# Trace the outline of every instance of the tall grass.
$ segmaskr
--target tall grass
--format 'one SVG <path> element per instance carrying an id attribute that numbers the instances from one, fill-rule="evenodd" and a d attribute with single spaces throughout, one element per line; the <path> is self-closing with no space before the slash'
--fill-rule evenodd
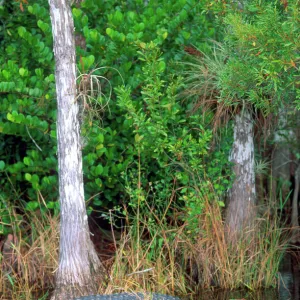
<path id="1" fill-rule="evenodd" d="M 199 221 L 201 230 L 197 241 L 193 246 L 191 253 L 190 261 L 195 261 L 193 275 L 200 288 L 206 288 L 212 286 L 216 286 L 225 289 L 231 289 L 246 288 L 252 290 L 275 287 L 277 283 L 277 278 L 280 262 L 285 252 L 288 242 L 288 237 L 284 229 L 280 228 L 278 220 L 267 213 L 262 217 L 256 219 L 251 228 L 245 228 L 239 235 L 237 240 L 233 241 L 226 235 L 226 226 L 222 220 L 220 206 L 206 202 L 205 206 L 205 210 Z"/>
<path id="2" fill-rule="evenodd" d="M 140 215 L 139 219 L 134 220 L 135 225 L 128 227 L 123 234 L 117 250 L 114 263 L 110 271 L 110 281 L 105 293 L 124 291 L 128 292 L 135 291 L 144 293 L 148 291 L 168 294 L 172 295 L 176 294 L 185 295 L 190 294 L 189 286 L 186 281 L 185 270 L 182 266 L 181 256 L 180 252 L 186 248 L 182 245 L 186 243 L 183 237 L 184 225 L 180 227 L 169 226 L 166 221 L 158 219 L 152 209 L 148 214 Z"/>
<path id="3" fill-rule="evenodd" d="M 2 249 L 0 256 L 0 283 L 1 299 L 23 300 L 40 299 L 46 299 L 48 293 L 54 286 L 54 273 L 57 266 L 58 256 L 58 218 L 53 216 L 49 213 L 27 212 L 25 217 L 22 221 L 18 223 L 18 228 L 23 230 L 16 230 L 7 237 Z M 10 209 L 10 214 L 16 214 L 14 209 Z"/>
<path id="4" fill-rule="evenodd" d="M 171 227 L 166 221 L 161 220 L 155 215 L 154 210 L 149 210 L 147 214 L 135 224 L 140 224 L 140 236 L 137 237 L 137 228 L 133 225 L 124 234 L 120 242 L 116 255 L 114 264 L 111 270 L 111 280 L 107 292 L 123 290 L 124 291 L 154 291 L 168 294 L 185 295 L 197 294 L 200 290 L 215 287 L 223 289 L 239 289 L 244 288 L 252 291 L 265 288 L 277 287 L 279 265 L 287 247 L 288 239 L 284 229 L 280 228 L 277 218 L 271 218 L 269 214 L 257 219 L 252 228 L 245 229 L 234 243 L 226 237 L 226 227 L 222 219 L 222 213 L 219 206 L 205 201 L 203 214 L 199 218 L 199 236 L 192 236 L 186 224 Z"/>
<path id="5" fill-rule="evenodd" d="M 198 218 L 199 227 L 197 235 L 190 232 L 190 228 L 187 223 L 174 219 L 170 223 L 170 218 L 162 218 L 155 210 L 144 203 L 143 211 L 129 219 L 120 240 L 115 241 L 117 248 L 113 262 L 109 268 L 109 281 L 105 284 L 99 282 L 99 293 L 106 294 L 125 291 L 130 292 L 156 292 L 182 296 L 198 294 L 200 290 L 216 287 L 227 289 L 245 288 L 252 290 L 277 286 L 279 264 L 286 249 L 288 240 L 285 235 L 285 230 L 281 229 L 276 219 L 272 219 L 268 214 L 256 220 L 253 227 L 244 230 L 234 244 L 226 238 L 226 228 L 222 219 L 222 211 L 218 205 L 205 200 L 203 213 Z M 13 243 L 9 259 L 7 253 L 1 257 L 0 281 L 1 299 L 46 299 L 54 286 L 54 274 L 57 266 L 58 252 L 58 218 L 54 217 L 49 214 L 40 215 L 33 213 L 27 215 L 28 223 L 20 224 L 24 228 L 29 225 L 30 230 L 20 231 L 14 235 L 14 239 L 10 236 Z"/>

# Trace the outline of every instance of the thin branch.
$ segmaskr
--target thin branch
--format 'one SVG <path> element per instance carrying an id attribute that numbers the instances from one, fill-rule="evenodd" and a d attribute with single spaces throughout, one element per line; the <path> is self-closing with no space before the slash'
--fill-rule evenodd
<path id="1" fill-rule="evenodd" d="M 27 125 L 26 128 L 28 134 L 30 138 L 38 149 L 38 150 L 42 152 L 42 150 L 38 145 L 31 135 L 29 131 Z"/>

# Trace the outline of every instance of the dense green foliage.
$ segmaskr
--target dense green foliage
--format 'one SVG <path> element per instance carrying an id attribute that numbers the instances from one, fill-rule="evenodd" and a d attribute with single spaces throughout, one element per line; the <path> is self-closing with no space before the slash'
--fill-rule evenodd
<path id="1" fill-rule="evenodd" d="M 257 163 L 257 171 L 268 173 L 264 182 L 272 182 L 271 173 L 269 167 L 273 159 L 272 154 L 274 150 L 274 131 L 280 129 L 296 158 L 294 163 L 298 165 L 299 151 L 299 140 L 295 132 L 299 124 L 297 112 L 299 105 L 299 50 L 300 46 L 299 13 L 299 1 L 288 1 L 287 7 L 283 3 L 268 1 L 242 1 L 238 7 L 217 2 L 212 5 L 212 10 L 218 17 L 220 28 L 223 33 L 223 38 L 218 42 L 211 43 L 213 51 L 209 52 L 203 52 L 202 56 L 192 57 L 186 65 L 188 69 L 185 73 L 185 80 L 189 88 L 189 94 L 199 96 L 199 106 L 215 110 L 215 125 L 220 125 L 220 121 L 227 122 L 230 117 L 244 109 L 250 109 L 255 122 L 256 142 L 256 159 L 262 163 Z M 290 158 L 288 157 L 279 164 L 285 165 L 290 163 Z M 286 120 L 285 124 L 277 124 L 278 117 Z M 263 187 L 266 196 L 270 196 L 270 189 Z M 288 177 L 294 173 L 285 175 Z"/>
<path id="2" fill-rule="evenodd" d="M 189 73 L 190 86 L 194 93 L 201 93 L 199 86 L 210 83 L 210 89 L 218 92 L 218 102 L 226 106 L 235 108 L 240 105 L 251 107 L 261 112 L 265 116 L 271 113 L 277 114 L 284 105 L 289 104 L 292 110 L 297 99 L 299 48 L 299 18 L 298 1 L 290 1 L 285 10 L 277 2 L 263 1 L 242 1 L 243 5 L 239 8 L 225 7 L 226 14 L 220 20 L 224 38 L 220 43 L 211 44 L 214 50 L 212 54 L 204 53 L 204 57 L 194 59 L 196 65 L 190 64 L 195 73 Z M 208 72 L 210 76 L 203 76 L 203 72 Z M 219 11 L 220 7 L 214 10 Z"/>
<path id="3" fill-rule="evenodd" d="M 82 133 L 83 137 L 84 173 L 86 199 L 93 208 L 105 209 L 133 201 L 134 195 L 142 193 L 153 200 L 154 205 L 159 207 L 176 190 L 177 205 L 187 208 L 194 216 L 201 212 L 201 195 L 211 190 L 222 196 L 229 186 L 227 157 L 230 149 L 230 139 L 224 138 L 217 148 L 213 147 L 213 132 L 209 125 L 211 113 L 204 118 L 198 113 L 193 113 L 198 104 L 180 99 L 177 95 L 184 89 L 193 94 L 200 94 L 199 85 L 208 84 L 201 74 L 202 68 L 195 69 L 192 80 L 196 79 L 196 85 L 187 85 L 181 75 L 185 76 L 177 62 L 184 60 L 187 51 L 201 63 L 205 63 L 212 75 L 211 92 L 217 92 L 218 103 L 233 108 L 242 103 L 248 103 L 265 116 L 270 113 L 276 114 L 282 103 L 293 104 L 297 99 L 297 74 L 299 33 L 297 1 L 291 1 L 285 10 L 281 5 L 260 2 L 245 2 L 243 15 L 239 13 L 240 8 L 231 4 L 190 1 L 151 1 L 145 6 L 143 1 L 107 2 L 86 0 L 73 9 L 76 32 L 79 91 L 84 78 L 97 78 L 100 88 L 96 97 L 90 97 L 84 105 Z M 9 206 L 8 199 L 28 210 L 49 208 L 57 210 L 56 108 L 51 29 L 47 5 L 40 0 L 21 9 L 18 2 L 1 5 L 1 56 L 0 89 L 1 95 L 0 112 L 0 174 L 2 209 Z M 216 37 L 216 32 L 226 38 L 212 50 L 208 39 Z M 37 200 L 37 193 L 44 195 L 45 201 L 42 206 Z M 217 22 L 222 30 L 216 31 Z M 217 117 L 222 116 L 222 112 L 217 111 Z M 205 52 L 205 59 L 198 56 Z M 4 223 L 10 224 L 9 216 Z"/>
<path id="4" fill-rule="evenodd" d="M 226 188 L 219 181 L 224 179 L 222 171 L 229 148 L 217 153 L 218 161 L 212 162 L 207 170 L 204 166 L 209 159 L 209 150 L 212 134 L 198 115 L 188 115 L 188 102 L 178 101 L 177 93 L 183 86 L 180 78 L 175 78 L 172 74 L 177 67 L 175 63 L 185 56 L 185 48 L 194 45 L 205 51 L 205 39 L 214 37 L 215 30 L 210 19 L 203 12 L 203 5 L 195 1 L 151 1 L 145 8 L 143 1 L 128 1 L 124 3 L 116 1 L 86 1 L 73 9 L 76 31 L 79 83 L 82 78 L 94 76 L 101 80 L 101 92 L 92 103 L 85 103 L 82 132 L 84 143 L 83 152 L 86 200 L 92 198 L 91 206 L 103 209 L 128 201 L 128 194 L 125 186 L 129 183 L 132 187 L 138 168 L 138 159 L 142 162 L 143 189 L 150 194 L 149 181 L 160 196 L 153 196 L 161 202 L 170 197 L 172 188 L 180 191 L 179 200 L 188 199 L 188 205 L 195 214 L 201 210 L 201 205 L 195 202 L 195 188 L 207 172 L 214 177 L 215 187 L 221 195 Z M 0 11 L 3 22 L 1 47 L 2 53 L 0 79 L 1 102 L 0 107 L 1 156 L 0 172 L 2 208 L 8 206 L 7 199 L 30 210 L 47 208 L 58 209 L 57 198 L 56 108 L 51 29 L 47 5 L 39 0 L 21 9 L 17 2 L 10 7 L 3 6 Z M 46 198 L 42 205 L 36 199 L 39 192 Z M 117 95 L 111 91 L 124 83 L 127 87 L 117 89 Z"/>
<path id="5" fill-rule="evenodd" d="M 266 116 L 272 112 L 278 113 L 280 107 L 289 103 L 292 104 L 296 97 L 296 77 L 298 72 L 296 64 L 299 59 L 299 13 L 296 1 L 291 1 L 287 10 L 282 11 L 273 4 L 264 5 L 260 5 L 254 1 L 244 8 L 252 13 L 245 17 L 240 14 L 229 14 L 225 19 L 226 28 L 225 43 L 227 49 L 236 49 L 234 53 L 229 56 L 219 84 L 222 88 L 222 92 L 220 96 L 224 101 L 236 101 L 236 99 L 246 99 L 258 109 Z"/>

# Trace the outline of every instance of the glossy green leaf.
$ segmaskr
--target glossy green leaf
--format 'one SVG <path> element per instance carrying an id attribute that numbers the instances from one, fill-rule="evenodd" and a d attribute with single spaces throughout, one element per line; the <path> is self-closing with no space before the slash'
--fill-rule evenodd
<path id="1" fill-rule="evenodd" d="M 11 76 L 10 72 L 6 71 L 8 70 L 3 70 L 2 73 L 3 77 L 7 80 L 9 80 Z"/>
<path id="2" fill-rule="evenodd" d="M 32 177 L 31 174 L 27 173 L 25 173 L 25 179 L 30 182 Z"/>
<path id="3" fill-rule="evenodd" d="M 26 28 L 22 26 L 21 26 L 19 27 L 18 28 L 18 33 L 20 37 L 24 37 L 24 36 L 26 32 Z"/>
<path id="4" fill-rule="evenodd" d="M 158 65 L 158 71 L 160 72 L 164 72 L 166 67 L 166 63 L 164 61 L 160 61 Z"/>
<path id="5" fill-rule="evenodd" d="M 93 64 L 95 60 L 95 57 L 92 55 L 86 57 L 82 57 L 82 60 L 84 64 L 86 70 L 88 70 Z"/>
<path id="6" fill-rule="evenodd" d="M 28 70 L 24 69 L 25 68 L 20 68 L 19 71 L 20 76 L 22 76 L 23 77 L 28 75 Z"/>
<path id="7" fill-rule="evenodd" d="M 104 203 L 100 200 L 97 199 L 93 200 L 93 204 L 96 206 L 102 206 L 103 204 Z"/>
<path id="8" fill-rule="evenodd" d="M 32 211 L 36 210 L 39 206 L 39 205 L 38 201 L 29 201 L 26 205 L 26 210 L 31 211 Z"/>
<path id="9" fill-rule="evenodd" d="M 82 10 L 77 8 L 73 8 L 72 11 L 73 14 L 75 18 L 79 18 L 82 14 Z"/>
<path id="10" fill-rule="evenodd" d="M 24 157 L 23 161 L 25 165 L 30 166 L 34 165 L 33 164 L 33 162 L 31 158 L 29 157 Z"/>
<path id="11" fill-rule="evenodd" d="M 3 171 L 5 167 L 5 162 L 1 160 L 0 161 L 0 171 Z"/>
<path id="12" fill-rule="evenodd" d="M 98 165 L 95 169 L 95 176 L 98 176 L 102 174 L 103 172 L 103 166 L 102 165 Z"/>

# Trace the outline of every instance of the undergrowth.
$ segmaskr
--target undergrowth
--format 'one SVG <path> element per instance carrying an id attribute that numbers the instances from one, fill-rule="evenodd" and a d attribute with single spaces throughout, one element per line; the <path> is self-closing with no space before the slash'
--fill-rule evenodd
<path id="1" fill-rule="evenodd" d="M 49 212 L 43 213 L 39 211 L 27 211 L 25 217 L 13 227 L 12 233 L 8 234 L 5 241 L 3 239 L 0 256 L 0 290 L 3 294 L 0 294 L 0 299 L 22 299 L 26 300 L 37 299 L 46 299 L 54 284 L 54 274 L 57 267 L 58 257 L 58 248 L 59 234 L 58 217 L 53 217 Z M 9 212 L 14 220 L 18 220 L 16 210 L 11 207 Z"/>
<path id="2" fill-rule="evenodd" d="M 244 288 L 252 290 L 277 286 L 279 264 L 285 252 L 288 240 L 278 223 L 268 215 L 257 219 L 253 228 L 246 229 L 235 244 L 227 243 L 225 226 L 223 222 L 221 208 L 216 204 L 205 201 L 202 215 L 198 217 L 199 233 L 195 236 L 188 228 L 187 223 L 177 220 L 170 221 L 170 217 L 161 218 L 151 206 L 144 205 L 143 212 L 130 217 L 127 213 L 127 223 L 121 236 L 120 240 L 115 241 L 117 248 L 113 262 L 109 269 L 109 281 L 104 285 L 99 282 L 99 294 L 106 294 L 124 292 L 156 292 L 182 296 L 198 294 L 201 290 L 215 288 L 231 289 Z M 15 234 L 9 235 L 4 245 L 1 257 L 0 282 L 1 299 L 47 299 L 54 286 L 54 274 L 57 267 L 58 253 L 58 219 L 48 214 L 31 213 L 27 217 L 30 223 L 21 225 L 32 228 L 24 233 L 20 231 Z M 174 216 L 171 207 L 168 216 Z"/>
<path id="3" fill-rule="evenodd" d="M 288 239 L 284 229 L 280 228 L 277 220 L 271 219 L 269 214 L 257 219 L 253 228 L 249 228 L 242 232 L 238 240 L 234 244 L 230 243 L 226 237 L 226 228 L 222 218 L 221 210 L 218 204 L 212 204 L 206 201 L 203 213 L 198 219 L 200 231 L 199 236 L 193 236 L 186 223 L 179 226 L 171 226 L 164 220 L 160 220 L 155 214 L 154 210 L 149 210 L 140 220 L 135 222 L 140 224 L 139 236 L 137 236 L 137 227 L 132 226 L 124 233 L 117 251 L 114 264 L 111 270 L 111 280 L 107 291 L 114 292 L 121 290 L 126 291 L 149 291 L 186 296 L 198 294 L 200 290 L 217 287 L 223 289 L 248 289 L 253 291 L 265 288 L 276 287 L 280 262 L 286 250 Z M 148 219 L 156 219 L 155 225 Z"/>

